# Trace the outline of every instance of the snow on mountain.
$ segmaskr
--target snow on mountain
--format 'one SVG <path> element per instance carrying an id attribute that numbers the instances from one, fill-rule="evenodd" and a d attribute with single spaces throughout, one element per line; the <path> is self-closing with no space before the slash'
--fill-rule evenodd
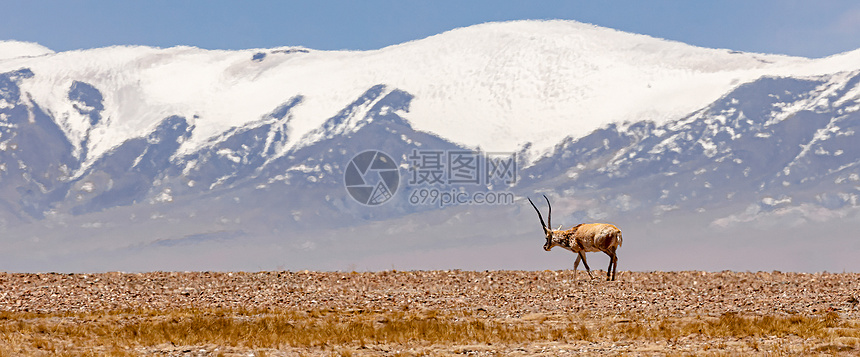
<path id="1" fill-rule="evenodd" d="M 0 60 L 22 57 L 32 57 L 52 54 L 55 52 L 45 47 L 35 43 L 18 41 L 0 40 Z"/>
<path id="2" fill-rule="evenodd" d="M 726 226 L 738 221 L 751 222 L 768 215 L 793 215 L 795 222 L 819 221 L 846 215 L 845 211 L 860 207 L 860 146 L 856 145 L 856 134 L 860 129 L 860 70 L 805 78 L 779 77 L 764 77 L 742 85 L 705 107 L 685 117 L 660 124 L 647 121 L 608 125 L 584 137 L 565 140 L 552 153 L 527 169 L 519 188 L 554 192 L 564 197 L 576 196 L 567 206 L 582 209 L 575 215 L 582 220 L 599 219 L 604 216 L 633 216 L 658 220 L 667 211 L 690 212 L 709 218 L 714 226 Z M 590 202 L 589 209 L 584 208 L 584 202 Z"/>
<path id="3" fill-rule="evenodd" d="M 0 73 L 28 67 L 36 74 L 21 85 L 35 103 L 56 118 L 80 154 L 87 153 L 85 168 L 112 148 L 133 137 L 143 137 L 156 128 L 161 120 L 174 115 L 186 118 L 195 131 L 178 152 L 184 154 L 196 151 L 224 132 L 259 120 L 292 97 L 302 96 L 302 103 L 292 110 L 287 147 L 309 144 L 315 136 L 306 136 L 373 85 L 382 84 L 416 96 L 405 118 L 418 130 L 431 132 L 467 147 L 478 147 L 490 151 L 516 151 L 529 142 L 532 153 L 545 154 L 564 137 L 585 135 L 601 125 L 612 122 L 647 120 L 665 122 L 701 108 L 736 86 L 767 74 L 822 74 L 845 70 L 854 64 L 832 58 L 820 60 L 709 49 L 568 21 L 522 21 L 479 25 L 373 51 L 319 51 L 292 47 L 217 52 L 190 47 L 159 48 L 139 47 L 114 47 L 58 53 L 34 58 L 8 58 L 0 62 Z M 104 101 L 99 123 L 77 109 L 68 92 L 77 83 L 84 83 L 99 91 Z"/>

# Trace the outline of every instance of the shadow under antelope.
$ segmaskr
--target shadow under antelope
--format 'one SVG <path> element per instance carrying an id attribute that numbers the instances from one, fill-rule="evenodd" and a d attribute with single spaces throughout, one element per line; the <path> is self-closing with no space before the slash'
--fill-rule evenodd
<path id="1" fill-rule="evenodd" d="M 576 271 L 581 259 L 591 279 L 593 276 L 585 258 L 585 252 L 596 252 L 601 251 L 607 254 L 610 258 L 609 266 L 607 270 L 607 280 L 615 280 L 615 275 L 617 268 L 617 258 L 616 251 L 622 244 L 622 235 L 620 229 L 611 224 L 599 223 L 580 224 L 567 230 L 551 230 L 551 205 L 549 199 L 544 195 L 548 205 L 548 219 L 545 225 L 540 211 L 528 197 L 528 200 L 537 213 L 546 236 L 546 242 L 543 249 L 549 251 L 557 245 L 578 255 L 574 263 L 574 280 L 576 275 Z"/>

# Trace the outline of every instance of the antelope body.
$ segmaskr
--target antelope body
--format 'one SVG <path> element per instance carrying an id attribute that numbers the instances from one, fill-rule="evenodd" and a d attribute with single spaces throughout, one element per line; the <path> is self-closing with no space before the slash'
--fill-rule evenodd
<path id="1" fill-rule="evenodd" d="M 607 280 L 615 280 L 617 265 L 617 258 L 616 251 L 622 244 L 622 237 L 620 229 L 611 224 L 599 223 L 580 224 L 567 230 L 551 230 L 551 205 L 548 198 L 544 195 L 549 208 L 547 224 L 545 224 L 539 210 L 529 198 L 530 203 L 537 212 L 546 236 L 546 242 L 543 249 L 548 251 L 557 246 L 577 254 L 574 264 L 574 274 L 575 274 L 581 259 L 589 275 L 593 278 L 585 257 L 585 252 L 596 252 L 600 251 L 606 253 L 610 258 L 609 266 L 607 270 Z"/>

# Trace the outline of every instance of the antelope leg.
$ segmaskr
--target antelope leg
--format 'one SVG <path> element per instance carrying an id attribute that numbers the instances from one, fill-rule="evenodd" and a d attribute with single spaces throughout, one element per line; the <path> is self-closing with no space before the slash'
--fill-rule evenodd
<path id="1" fill-rule="evenodd" d="M 613 254 L 612 258 L 613 262 L 613 269 L 612 280 L 614 281 L 616 277 L 617 269 L 617 259 L 618 261 L 617 255 Z"/>
<path id="2" fill-rule="evenodd" d="M 615 258 L 614 254 L 610 254 L 609 257 L 610 257 L 608 269 L 607 267 L 607 281 L 614 280 L 613 263 L 615 259 Z"/>
<path id="3" fill-rule="evenodd" d="M 591 272 L 590 273 L 590 268 L 587 263 L 587 261 L 583 252 L 579 252 L 578 255 L 581 259 L 591 279 L 592 278 L 593 280 L 593 276 Z"/>

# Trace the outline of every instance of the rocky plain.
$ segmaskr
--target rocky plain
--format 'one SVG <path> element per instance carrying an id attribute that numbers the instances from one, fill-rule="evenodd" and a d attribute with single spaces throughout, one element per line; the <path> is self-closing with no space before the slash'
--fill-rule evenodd
<path id="1" fill-rule="evenodd" d="M 619 272 L 616 281 L 606 281 L 605 272 L 595 271 L 592 279 L 583 271 L 451 271 L 317 272 L 173 272 L 73 274 L 53 273 L 0 273 L 0 356 L 11 355 L 243 355 L 325 355 L 704 355 L 852 355 L 860 352 L 860 273 L 716 272 Z M 219 336 L 189 340 L 176 335 L 145 340 L 135 338 L 143 333 L 124 334 L 119 328 L 150 323 L 168 320 L 178 324 L 194 316 L 213 315 L 246 321 L 287 312 L 290 328 L 306 323 L 305 319 L 339 316 L 333 325 L 355 330 L 367 319 L 367 333 L 350 340 L 327 341 L 324 333 L 306 343 L 282 339 L 254 340 L 254 332 L 278 334 L 263 322 L 231 339 Z M 433 328 L 456 332 L 462 323 L 470 324 L 456 336 L 442 337 L 419 331 L 402 331 L 406 336 L 383 335 L 385 326 L 400 320 L 423 321 L 424 325 L 400 324 L 395 330 L 428 329 L 427 321 L 433 321 Z M 71 325 L 83 326 L 84 332 L 69 333 Z M 225 328 L 221 325 L 207 327 L 205 321 L 199 330 Z"/>

